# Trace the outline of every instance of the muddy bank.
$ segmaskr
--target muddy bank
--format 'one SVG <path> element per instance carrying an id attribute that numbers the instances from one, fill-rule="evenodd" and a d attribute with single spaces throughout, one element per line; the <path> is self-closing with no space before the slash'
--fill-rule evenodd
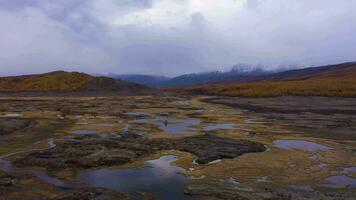
<path id="1" fill-rule="evenodd" d="M 218 200 L 253 200 L 257 199 L 264 200 L 301 200 L 318 199 L 329 200 L 354 199 L 355 191 L 351 191 L 347 193 L 342 194 L 338 189 L 333 189 L 329 188 L 324 191 L 315 190 L 311 188 L 307 190 L 302 188 L 300 189 L 295 189 L 288 187 L 277 189 L 276 188 L 272 189 L 267 187 L 252 191 L 244 191 L 237 185 L 228 185 L 218 184 L 191 184 L 186 187 L 184 191 L 187 194 L 192 195 L 196 195 L 207 196 L 213 199 Z"/>
<path id="2" fill-rule="evenodd" d="M 31 183 L 36 181 L 36 177 L 30 173 L 18 172 L 12 172 L 10 173 L 4 173 L 0 174 L 0 200 L 7 200 L 9 199 L 14 200 L 21 200 L 25 199 L 34 200 L 94 200 L 129 200 L 131 199 L 128 195 L 115 191 L 103 188 L 66 188 L 56 187 L 54 188 L 48 185 L 39 182 L 34 193 Z"/>
<path id="3" fill-rule="evenodd" d="M 30 126 L 30 125 L 35 123 L 35 120 L 24 119 L 20 118 L 12 117 L 4 117 L 0 118 L 0 136 L 3 136 L 12 133 L 16 131 L 22 130 Z"/>
<path id="4" fill-rule="evenodd" d="M 356 135 L 354 134 L 356 131 L 356 98 L 336 98 L 314 97 L 286 97 L 264 98 L 236 98 L 222 97 L 218 98 L 202 99 L 202 101 L 212 103 L 224 105 L 231 107 L 238 110 L 245 110 L 246 114 L 262 117 L 266 123 L 277 124 L 282 126 L 289 130 L 309 136 L 331 139 L 343 140 L 347 139 L 352 140 L 356 140 Z"/>
<path id="5" fill-rule="evenodd" d="M 339 114 L 356 115 L 356 98 L 337 98 L 315 97 L 300 97 L 284 96 L 286 97 L 262 98 L 249 98 L 227 97 L 222 97 L 210 98 L 202 99 L 203 102 L 217 104 L 221 104 L 236 108 L 248 110 L 252 112 L 261 113 L 276 113 L 287 114 L 314 113 L 328 115 Z"/>
<path id="6" fill-rule="evenodd" d="M 152 154 L 161 150 L 177 150 L 191 153 L 197 157 L 196 162 L 200 164 L 205 164 L 219 159 L 228 158 L 235 158 L 245 153 L 258 152 L 262 152 L 267 149 L 263 144 L 242 140 L 237 140 L 229 138 L 225 138 L 212 135 L 203 135 L 174 140 L 166 139 L 149 139 L 144 136 L 128 133 L 118 138 L 112 138 L 109 140 L 98 140 L 90 139 L 79 141 L 73 141 L 67 140 L 58 142 L 56 147 L 42 151 L 22 155 L 15 160 L 14 164 L 19 167 L 39 166 L 51 169 L 78 168 L 90 168 L 102 166 L 113 166 L 132 162 L 138 159 Z"/>
<path id="7" fill-rule="evenodd" d="M 55 197 L 48 200 L 130 200 L 131 198 L 127 195 L 114 191 L 102 188 L 81 188 L 79 189 L 67 189 L 60 192 L 63 193 Z"/>

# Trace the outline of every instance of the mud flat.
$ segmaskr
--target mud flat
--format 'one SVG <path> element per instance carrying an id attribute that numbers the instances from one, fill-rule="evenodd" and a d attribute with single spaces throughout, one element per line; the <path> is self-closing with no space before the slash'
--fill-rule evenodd
<path id="1" fill-rule="evenodd" d="M 299 97 L 287 96 L 285 97 L 261 98 L 228 98 L 224 97 L 206 98 L 202 101 L 211 103 L 224 105 L 241 110 L 245 110 L 250 113 L 265 118 L 266 122 L 282 124 L 289 129 L 295 131 L 304 132 L 310 135 L 323 138 L 344 140 L 345 139 L 356 140 L 356 112 L 356 98 L 337 98 L 315 97 Z"/>

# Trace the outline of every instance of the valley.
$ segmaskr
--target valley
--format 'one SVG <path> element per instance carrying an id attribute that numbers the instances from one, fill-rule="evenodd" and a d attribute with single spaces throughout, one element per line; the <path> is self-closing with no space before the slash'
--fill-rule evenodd
<path id="1" fill-rule="evenodd" d="M 292 97 L 251 98 L 176 95 L 150 96 L 113 96 L 85 97 L 73 96 L 1 97 L 0 128 L 0 199 L 158 199 L 209 199 L 213 200 L 226 199 L 351 199 L 356 195 L 356 144 L 355 140 L 356 116 L 354 111 L 356 102 L 354 98 Z"/>

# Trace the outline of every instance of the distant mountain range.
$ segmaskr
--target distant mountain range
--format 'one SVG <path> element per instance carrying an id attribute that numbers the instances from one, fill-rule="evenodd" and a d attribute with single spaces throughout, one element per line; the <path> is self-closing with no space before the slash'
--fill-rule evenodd
<path id="1" fill-rule="evenodd" d="M 18 76 L 4 77 L 0 78 L 0 93 L 38 92 L 47 93 L 49 92 L 58 93 L 83 92 L 110 92 L 120 94 L 131 94 L 144 93 L 152 91 L 149 87 L 142 85 L 121 80 L 117 80 L 112 78 L 104 77 L 95 77 L 84 73 L 74 72 L 55 71 L 50 73 L 30 75 Z"/>
<path id="2" fill-rule="evenodd" d="M 266 75 L 273 73 L 272 71 L 268 71 L 265 66 L 259 65 L 250 65 L 240 64 L 234 66 L 231 70 L 227 72 L 217 71 L 198 73 L 186 74 L 171 78 L 162 76 L 155 76 L 135 74 L 118 75 L 114 74 L 107 75 L 112 78 L 124 80 L 157 88 L 164 88 L 179 87 L 193 85 L 198 84 L 202 84 L 235 80 L 253 79 L 254 77 L 258 77 Z"/>
<path id="3" fill-rule="evenodd" d="M 139 75 L 110 75 L 112 78 L 101 76 L 93 76 L 83 73 L 58 71 L 42 74 L 5 77 L 0 78 L 0 94 L 17 93 L 100 93 L 109 93 L 123 95 L 150 94 L 157 91 L 150 87 L 165 88 L 170 88 L 169 91 L 183 92 L 193 94 L 237 96 L 265 96 L 298 95 L 339 96 L 356 96 L 356 62 L 350 62 L 341 64 L 275 72 L 266 70 L 263 66 L 255 67 L 257 66 L 242 65 L 236 66 L 227 72 L 218 71 L 203 73 L 188 74 L 172 78 L 159 76 Z"/>
<path id="4" fill-rule="evenodd" d="M 190 86 L 173 89 L 170 91 L 182 92 L 191 94 L 210 95 L 235 96 L 254 97 L 282 96 L 287 95 L 316 96 L 325 96 L 356 97 L 356 62 L 349 62 L 340 64 L 293 70 L 256 76 L 242 77 L 244 79 L 236 78 L 197 85 Z"/>

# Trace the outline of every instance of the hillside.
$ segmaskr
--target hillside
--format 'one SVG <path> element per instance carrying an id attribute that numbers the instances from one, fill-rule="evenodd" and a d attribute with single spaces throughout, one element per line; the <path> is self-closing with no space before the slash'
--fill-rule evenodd
<path id="1" fill-rule="evenodd" d="M 75 72 L 71 72 L 57 71 L 43 74 L 31 75 L 18 76 L 6 77 L 0 78 L 0 92 L 5 93 L 33 92 L 57 92 L 61 93 L 70 92 L 115 92 L 128 94 L 131 93 L 139 93 L 146 92 L 150 90 L 148 87 L 141 85 L 120 80 L 116 80 L 111 78 L 103 77 L 96 77 L 83 73 Z"/>
<path id="2" fill-rule="evenodd" d="M 144 85 L 151 87 L 160 88 L 164 87 L 165 83 L 172 79 L 162 76 L 143 75 L 139 74 L 129 74 L 123 75 L 109 74 L 108 76 L 112 78 L 123 80 L 127 81 Z"/>
<path id="3" fill-rule="evenodd" d="M 251 82 L 251 80 L 241 83 L 218 83 L 201 85 L 175 89 L 174 91 L 194 94 L 215 95 L 232 96 L 255 97 L 282 96 L 286 95 L 307 96 L 333 96 L 352 97 L 356 96 L 356 62 L 327 66 L 308 68 L 296 70 L 292 70 L 259 77 L 258 80 Z"/>

